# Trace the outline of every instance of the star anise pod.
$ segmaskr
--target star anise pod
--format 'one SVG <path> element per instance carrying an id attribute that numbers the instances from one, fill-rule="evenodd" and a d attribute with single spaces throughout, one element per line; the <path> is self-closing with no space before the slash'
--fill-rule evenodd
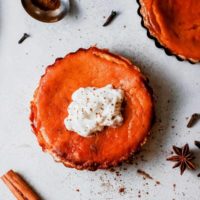
<path id="1" fill-rule="evenodd" d="M 180 174 L 182 175 L 186 169 L 187 168 L 193 170 L 195 170 L 196 169 L 195 164 L 191 161 L 195 158 L 192 152 L 190 152 L 189 146 L 190 145 L 186 144 L 181 148 L 177 147 L 178 146 L 173 146 L 173 149 L 176 155 L 172 156 L 166 159 L 169 161 L 177 162 L 176 163 L 173 167 L 173 168 L 180 167 Z"/>

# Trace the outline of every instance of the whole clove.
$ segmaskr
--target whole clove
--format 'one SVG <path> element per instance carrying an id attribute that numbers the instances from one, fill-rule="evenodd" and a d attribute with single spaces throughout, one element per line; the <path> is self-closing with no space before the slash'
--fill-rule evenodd
<path id="1" fill-rule="evenodd" d="M 194 126 L 200 118 L 200 114 L 198 113 L 194 113 L 191 117 L 187 125 L 188 128 L 190 128 Z"/>
<path id="2" fill-rule="evenodd" d="M 107 26 L 114 20 L 118 13 L 116 11 L 112 11 L 110 15 L 107 19 L 103 25 L 104 27 Z"/>
<path id="3" fill-rule="evenodd" d="M 194 143 L 200 150 L 200 141 L 195 141 Z"/>
<path id="4" fill-rule="evenodd" d="M 29 36 L 30 38 L 30 35 L 26 33 L 24 33 L 24 34 L 18 42 L 18 44 L 20 44 L 24 42 Z"/>

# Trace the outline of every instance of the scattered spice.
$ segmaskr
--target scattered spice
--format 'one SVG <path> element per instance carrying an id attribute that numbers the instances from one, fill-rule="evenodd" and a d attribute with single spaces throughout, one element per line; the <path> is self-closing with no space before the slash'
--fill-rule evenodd
<path id="1" fill-rule="evenodd" d="M 160 185 L 160 181 L 156 181 L 156 184 L 159 185 Z"/>
<path id="2" fill-rule="evenodd" d="M 116 171 L 116 176 L 121 176 L 121 173 L 118 171 Z"/>
<path id="3" fill-rule="evenodd" d="M 176 184 L 173 184 L 173 191 L 177 190 L 176 189 Z"/>
<path id="4" fill-rule="evenodd" d="M 190 152 L 189 146 L 190 145 L 186 144 L 181 148 L 177 147 L 178 146 L 173 146 L 173 149 L 176 155 L 174 156 L 172 156 L 166 159 L 169 161 L 176 162 L 176 163 L 173 167 L 173 168 L 180 167 L 180 174 L 182 175 L 186 169 L 187 168 L 193 170 L 197 169 L 196 168 L 193 162 L 191 161 L 195 158 L 192 152 Z"/>
<path id="5" fill-rule="evenodd" d="M 115 172 L 115 169 L 114 168 L 110 168 L 109 171 L 111 172 Z"/>
<path id="6" fill-rule="evenodd" d="M 109 25 L 115 18 L 117 16 L 117 12 L 116 11 L 112 11 L 111 13 L 103 25 L 104 27 Z"/>
<path id="7" fill-rule="evenodd" d="M 152 180 L 153 179 L 149 174 L 144 171 L 140 169 L 139 170 L 138 168 L 137 173 L 141 175 L 145 178 L 151 179 Z"/>
<path id="8" fill-rule="evenodd" d="M 123 187 L 119 189 L 119 193 L 125 193 L 125 188 Z"/>
<path id="9" fill-rule="evenodd" d="M 24 33 L 24 34 L 18 42 L 18 44 L 20 44 L 24 42 L 29 36 L 30 38 L 30 35 L 26 33 Z"/>
<path id="10" fill-rule="evenodd" d="M 200 147 L 200 141 L 195 141 L 194 143 L 199 149 Z"/>
<path id="11" fill-rule="evenodd" d="M 187 125 L 188 128 L 190 128 L 194 126 L 200 118 L 200 114 L 198 113 L 194 113 L 191 117 Z"/>
<path id="12" fill-rule="evenodd" d="M 138 198 L 142 197 L 141 196 L 141 191 L 139 189 L 138 194 Z"/>
<path id="13" fill-rule="evenodd" d="M 81 190 L 77 189 L 75 190 L 78 192 Z"/>

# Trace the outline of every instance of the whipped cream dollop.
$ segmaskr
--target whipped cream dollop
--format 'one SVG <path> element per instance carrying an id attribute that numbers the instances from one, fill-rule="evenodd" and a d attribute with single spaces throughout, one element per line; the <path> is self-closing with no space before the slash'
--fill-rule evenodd
<path id="1" fill-rule="evenodd" d="M 120 89 L 114 89 L 112 85 L 110 84 L 101 88 L 92 87 L 80 88 L 72 94 L 72 101 L 68 107 L 68 115 L 66 119 L 65 117 L 64 124 L 68 130 L 73 131 L 82 136 L 86 137 L 90 135 L 95 132 L 103 130 L 105 126 L 110 126 L 114 127 L 118 126 L 122 124 L 123 118 L 121 112 L 121 108 L 124 97 L 124 92 Z"/>

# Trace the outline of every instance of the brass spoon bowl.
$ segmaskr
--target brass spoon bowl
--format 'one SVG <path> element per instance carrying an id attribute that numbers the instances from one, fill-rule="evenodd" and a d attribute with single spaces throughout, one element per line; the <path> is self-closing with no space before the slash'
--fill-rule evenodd
<path id="1" fill-rule="evenodd" d="M 56 22 L 64 18 L 68 11 L 69 7 L 69 0 L 60 0 L 59 3 L 58 7 L 57 7 L 54 9 L 45 9 L 34 3 L 33 2 L 32 0 L 21 0 L 23 6 L 27 13 L 31 16 L 37 20 L 48 23 Z"/>

